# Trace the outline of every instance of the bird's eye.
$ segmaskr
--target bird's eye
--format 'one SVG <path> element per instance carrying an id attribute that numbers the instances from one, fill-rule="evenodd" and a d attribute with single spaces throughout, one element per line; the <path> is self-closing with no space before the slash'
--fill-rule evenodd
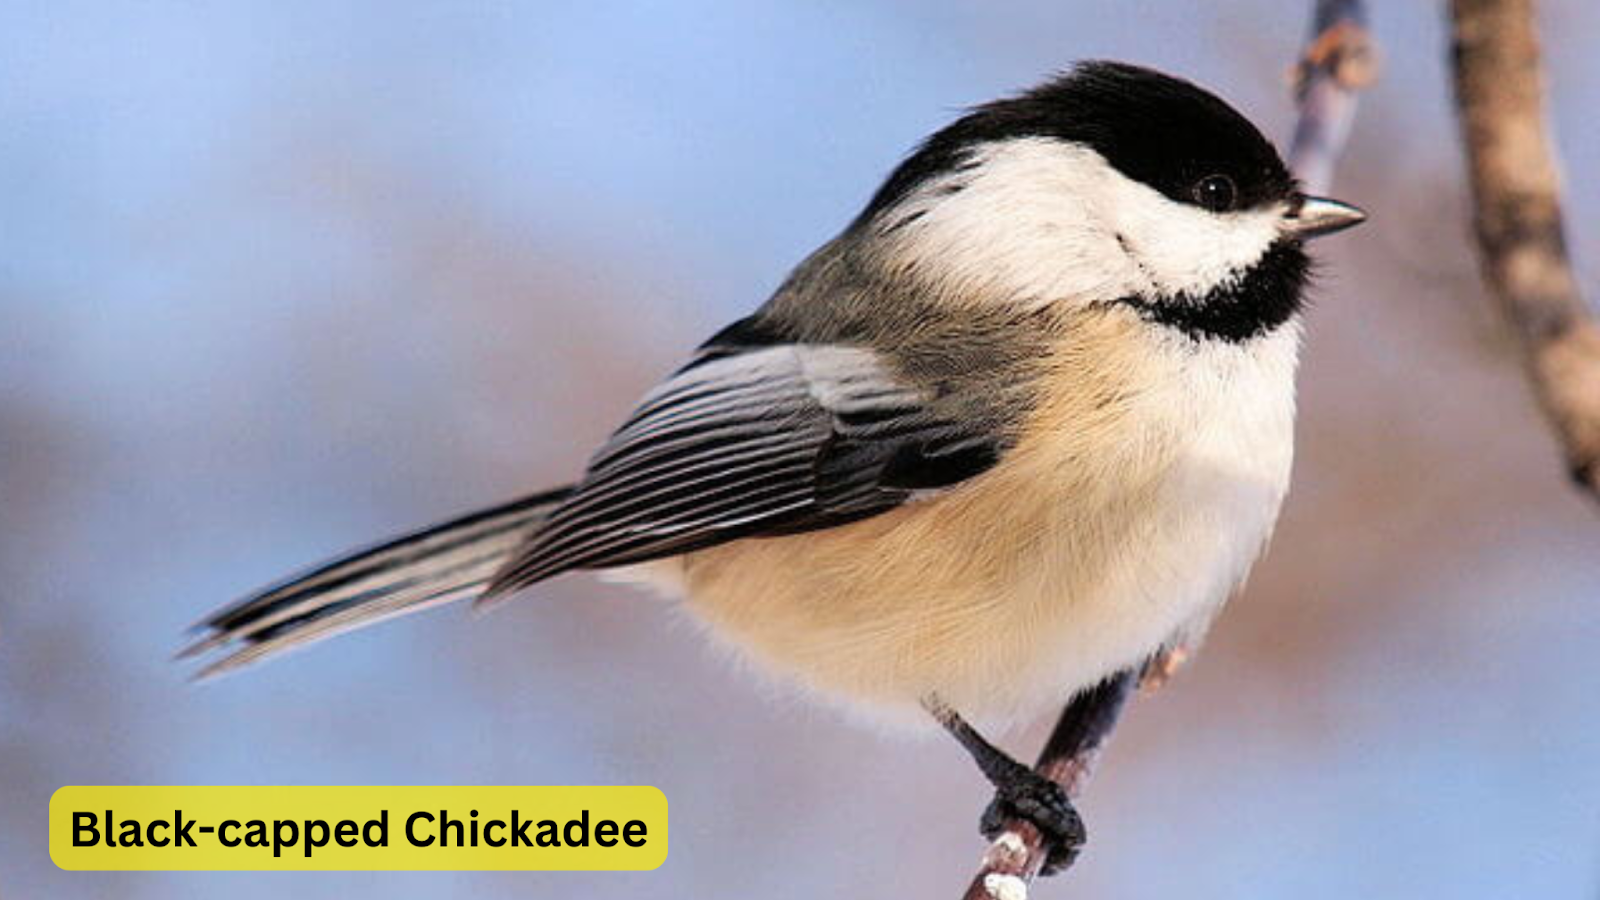
<path id="1" fill-rule="evenodd" d="M 1233 180 L 1228 175 L 1214 174 L 1199 180 L 1192 189 L 1193 198 L 1196 204 L 1212 212 L 1227 212 L 1234 208 L 1237 198 L 1237 189 Z"/>

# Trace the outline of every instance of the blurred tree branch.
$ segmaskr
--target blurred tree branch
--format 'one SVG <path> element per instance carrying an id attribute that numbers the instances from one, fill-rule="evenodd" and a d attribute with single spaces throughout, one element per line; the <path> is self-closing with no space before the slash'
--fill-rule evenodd
<path id="1" fill-rule="evenodd" d="M 1574 480 L 1600 499 L 1600 325 L 1581 298 L 1568 255 L 1562 222 L 1560 178 L 1545 119 L 1544 82 L 1533 0 L 1452 0 L 1453 62 L 1456 98 L 1475 210 L 1475 227 L 1484 278 L 1501 306 L 1522 349 L 1526 371 L 1539 402 L 1561 442 Z"/>
<path id="2" fill-rule="evenodd" d="M 1324 194 L 1329 189 L 1336 160 L 1341 153 L 1354 120 L 1357 93 L 1375 79 L 1378 65 L 1376 51 L 1366 26 L 1364 3 L 1345 0 L 1319 0 L 1314 7 L 1311 37 L 1294 69 L 1294 95 L 1300 114 L 1287 157 L 1288 164 L 1309 194 Z"/>
<path id="3" fill-rule="evenodd" d="M 1299 117 L 1288 157 L 1290 167 L 1309 192 L 1325 192 L 1353 121 L 1357 92 L 1376 76 L 1377 56 L 1366 26 L 1364 3 L 1359 0 L 1315 0 L 1310 38 L 1295 69 L 1295 96 Z M 1184 649 L 1176 646 L 1155 657 L 1140 673 L 1124 672 L 1076 698 L 1064 709 L 1034 768 L 1063 787 L 1076 800 L 1089 779 L 1097 755 L 1112 731 L 1136 681 L 1158 686 L 1183 659 Z M 1040 832 L 1027 820 L 1013 818 L 986 851 L 978 871 L 963 896 L 965 900 L 1026 900 L 1032 880 L 1039 874 L 1047 855 Z"/>

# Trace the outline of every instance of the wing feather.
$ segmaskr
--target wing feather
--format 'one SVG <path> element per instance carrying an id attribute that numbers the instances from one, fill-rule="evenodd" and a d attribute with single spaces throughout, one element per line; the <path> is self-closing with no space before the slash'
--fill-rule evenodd
<path id="1" fill-rule="evenodd" d="M 947 486 L 977 474 L 998 458 L 1003 439 L 967 424 L 956 403 L 912 385 L 874 352 L 863 347 L 780 343 L 743 348 L 716 346 L 643 399 L 632 415 L 592 457 L 586 477 L 494 578 L 484 597 L 507 593 L 566 569 L 609 567 L 681 553 L 734 539 L 827 527 L 890 509 L 931 488 Z M 932 463 L 925 473 L 917 468 L 924 458 Z"/>

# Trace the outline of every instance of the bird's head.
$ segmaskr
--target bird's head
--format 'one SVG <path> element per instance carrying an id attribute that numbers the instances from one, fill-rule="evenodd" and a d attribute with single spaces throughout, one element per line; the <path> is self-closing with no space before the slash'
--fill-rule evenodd
<path id="1" fill-rule="evenodd" d="M 1304 195 L 1270 142 L 1226 101 L 1188 82 L 1129 64 L 1092 61 L 1021 95 L 980 106 L 928 139 L 893 172 L 851 228 L 854 234 L 898 274 L 920 279 L 954 302 L 1091 305 L 1124 302 L 1197 335 L 1244 339 L 1271 329 L 1297 312 L 1307 267 L 1303 242 L 1359 223 L 1365 215 L 1344 203 Z"/>

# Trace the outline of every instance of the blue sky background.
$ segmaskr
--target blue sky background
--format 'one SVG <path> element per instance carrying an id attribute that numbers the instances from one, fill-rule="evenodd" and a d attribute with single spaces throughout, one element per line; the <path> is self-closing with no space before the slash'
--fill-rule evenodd
<path id="1" fill-rule="evenodd" d="M 761 301 L 793 263 L 848 220 L 901 153 L 963 106 L 1023 86 L 1079 57 L 1111 57 L 1156 65 L 1211 85 L 1280 137 L 1293 121 L 1283 77 L 1305 27 L 1306 3 L 922 2 L 482 4 L 356 3 L 6 3 L 0 14 L 0 895 L 9 897 L 546 896 L 600 897 L 953 895 L 977 860 L 982 786 L 951 745 L 868 734 L 741 676 L 666 605 L 579 577 L 548 586 L 486 619 L 451 609 L 362 633 L 200 689 L 167 659 L 185 626 L 219 603 L 333 551 L 566 478 L 633 399 L 698 340 Z M 1081 865 L 1049 897 L 1595 896 L 1600 884 L 1600 522 L 1567 489 L 1472 265 L 1437 3 L 1375 3 L 1387 71 L 1364 105 L 1337 192 L 1372 211 L 1373 223 L 1328 247 L 1306 355 L 1297 483 L 1273 550 L 1189 671 L 1131 712 L 1084 804 L 1093 840 Z M 672 856 L 655 874 L 92 874 L 55 870 L 44 841 L 47 797 L 64 783 L 637 783 L 658 784 L 672 801 Z M 1557 126 L 1571 174 L 1571 235 L 1589 297 L 1600 296 L 1600 191 L 1582 161 L 1600 159 L 1600 73 L 1588 46 L 1600 13 L 1579 0 L 1544 3 Z M 1041 740 L 1038 727 L 1007 738 L 1024 755 Z"/>

